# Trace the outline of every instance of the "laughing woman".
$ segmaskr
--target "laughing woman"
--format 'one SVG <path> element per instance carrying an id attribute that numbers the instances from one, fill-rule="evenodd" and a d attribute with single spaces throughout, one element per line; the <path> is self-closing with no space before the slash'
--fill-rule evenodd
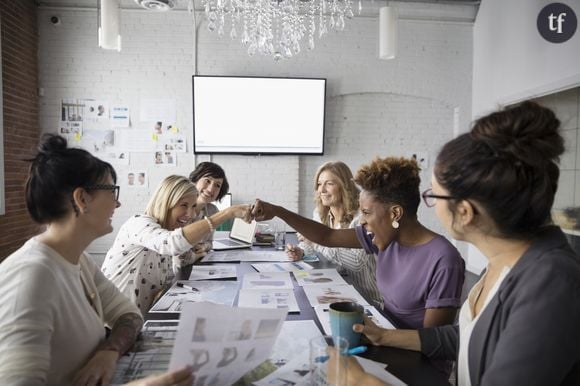
<path id="1" fill-rule="evenodd" d="M 133 343 L 142 325 L 142 318 L 138 309 L 107 280 L 85 250 L 92 241 L 112 231 L 111 218 L 118 205 L 119 187 L 115 185 L 117 176 L 111 165 L 98 159 L 84 150 L 68 148 L 66 140 L 60 136 L 46 135 L 43 140 L 38 153 L 32 161 L 25 190 L 27 208 L 33 220 L 46 226 L 44 232 L 28 241 L 18 250 L 4 260 L 0 267 L 0 385 L 31 385 L 108 384 L 113 374 L 117 360 Z M 105 336 L 105 324 L 113 329 L 110 336 Z"/>
<path id="2" fill-rule="evenodd" d="M 189 178 L 195 185 L 199 193 L 194 215 L 194 221 L 200 220 L 207 216 L 212 216 L 220 210 L 212 203 L 216 201 L 220 201 L 229 191 L 229 184 L 224 171 L 220 166 L 212 162 L 201 162 L 190 174 Z M 202 256 L 208 253 L 212 248 L 213 232 L 210 232 L 201 239 L 194 247 L 194 251 L 198 256 Z"/>
<path id="3" fill-rule="evenodd" d="M 402 158 L 390 158 L 377 159 L 362 167 L 356 174 L 355 181 L 362 189 L 360 196 L 360 225 L 347 229 L 333 229 L 315 221 L 302 217 L 284 208 L 258 200 L 253 212 L 257 220 L 264 220 L 278 216 L 312 242 L 329 247 L 360 248 L 377 256 L 376 283 L 384 299 L 384 312 L 397 328 L 415 328 L 448 324 L 454 321 L 459 304 L 464 275 L 464 263 L 458 252 L 448 240 L 423 226 L 417 219 L 417 211 L 420 200 L 419 187 L 419 169 L 415 161 Z"/>
<path id="4" fill-rule="evenodd" d="M 174 277 L 174 270 L 193 263 L 199 256 L 193 251 L 194 246 L 214 231 L 215 227 L 227 220 L 237 217 L 250 220 L 250 205 L 236 205 L 192 223 L 199 193 L 194 184 L 185 177 L 173 175 L 168 177 L 159 185 L 148 204 L 145 213 L 133 216 L 121 227 L 112 247 L 108 252 L 102 267 L 103 273 L 125 294 L 133 300 L 144 314 L 148 311 L 156 297 L 165 286 L 170 285 Z"/>

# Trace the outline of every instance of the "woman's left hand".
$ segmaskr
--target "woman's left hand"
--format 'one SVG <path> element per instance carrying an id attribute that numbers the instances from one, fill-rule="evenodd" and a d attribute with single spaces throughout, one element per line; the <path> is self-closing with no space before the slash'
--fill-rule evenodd
<path id="1" fill-rule="evenodd" d="M 93 356 L 76 374 L 73 380 L 73 385 L 78 386 L 95 386 L 97 385 L 108 386 L 112 379 L 116 367 L 116 363 L 119 357 L 119 353 L 117 351 L 107 350 L 98 350 Z"/>

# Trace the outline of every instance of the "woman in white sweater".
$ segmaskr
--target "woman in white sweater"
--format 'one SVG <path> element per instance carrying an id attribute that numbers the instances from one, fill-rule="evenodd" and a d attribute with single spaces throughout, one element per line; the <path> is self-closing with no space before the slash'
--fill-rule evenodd
<path id="1" fill-rule="evenodd" d="M 197 204 L 198 192 L 194 184 L 184 176 L 173 175 L 164 179 L 154 193 L 147 206 L 145 213 L 133 216 L 122 225 L 112 247 L 108 252 L 102 267 L 103 273 L 126 295 L 137 305 L 143 314 L 149 310 L 157 296 L 166 286 L 170 285 L 174 277 L 174 272 L 186 265 L 190 265 L 206 253 L 196 253 L 193 248 L 202 239 L 213 232 L 217 226 L 229 219 L 236 217 L 243 218 L 249 221 L 250 215 L 250 205 L 236 205 L 193 222 L 195 208 Z"/>
<path id="2" fill-rule="evenodd" d="M 353 176 L 349 167 L 341 161 L 328 162 L 320 166 L 314 178 L 314 199 L 316 206 L 313 215 L 313 219 L 335 229 L 353 228 L 358 224 L 359 192 L 353 181 Z M 374 255 L 366 253 L 363 249 L 337 248 L 327 247 L 313 243 L 298 234 L 300 242 L 298 246 L 288 245 L 287 255 L 295 260 L 317 253 L 341 267 L 352 279 L 353 283 L 372 304 L 381 309 L 383 308 L 383 300 L 376 283 L 376 259 Z"/>
<path id="3" fill-rule="evenodd" d="M 138 309 L 107 280 L 84 250 L 93 240 L 112 231 L 111 218 L 115 209 L 119 206 L 115 172 L 111 166 L 81 149 L 68 149 L 66 140 L 59 136 L 47 135 L 31 165 L 26 186 L 26 204 L 31 217 L 38 223 L 46 226 L 44 232 L 31 239 L 0 264 L 0 385 L 66 385 L 75 382 L 81 384 L 108 384 L 114 372 L 116 361 L 133 343 L 142 325 L 142 318 Z M 105 338 L 105 325 L 112 329 L 110 336 Z"/>

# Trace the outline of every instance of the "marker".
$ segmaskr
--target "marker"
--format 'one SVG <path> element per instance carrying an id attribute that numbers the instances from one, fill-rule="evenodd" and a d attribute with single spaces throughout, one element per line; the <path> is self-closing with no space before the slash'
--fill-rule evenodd
<path id="1" fill-rule="evenodd" d="M 351 349 L 348 349 L 346 353 L 347 356 L 351 356 L 363 353 L 367 351 L 367 346 L 358 346 Z M 315 358 L 315 363 L 325 363 L 329 358 L 329 356 L 322 356 Z"/>
<path id="2" fill-rule="evenodd" d="M 198 292 L 200 291 L 196 288 L 179 282 L 175 284 L 179 287 L 181 287 L 187 289 L 194 292 Z"/>

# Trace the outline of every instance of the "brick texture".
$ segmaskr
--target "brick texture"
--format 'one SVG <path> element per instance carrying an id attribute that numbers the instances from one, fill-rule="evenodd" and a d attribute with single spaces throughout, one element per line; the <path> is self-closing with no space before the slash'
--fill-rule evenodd
<path id="1" fill-rule="evenodd" d="M 38 88 L 38 61 L 37 57 L 38 41 L 36 8 L 34 0 L 7 0 L 0 2 L 1 26 L 3 99 L 5 187 L 6 213 L 0 217 L 0 261 L 17 249 L 30 237 L 39 231 L 39 226 L 32 221 L 27 212 L 24 198 L 24 186 L 28 165 L 25 160 L 30 158 L 34 153 L 39 137 L 37 86 Z"/>

